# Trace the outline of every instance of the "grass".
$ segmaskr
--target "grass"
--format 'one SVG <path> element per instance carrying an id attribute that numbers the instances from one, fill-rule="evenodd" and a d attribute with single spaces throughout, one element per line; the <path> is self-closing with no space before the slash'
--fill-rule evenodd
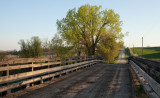
<path id="1" fill-rule="evenodd" d="M 131 48 L 134 54 L 137 54 L 138 56 L 150 59 L 156 60 L 160 60 L 160 47 L 144 47 L 143 50 L 143 57 L 142 54 L 142 48 L 140 47 L 134 47 L 136 48 Z"/>
<path id="2" fill-rule="evenodd" d="M 130 58 L 128 57 L 131 56 L 130 52 L 128 48 L 125 48 L 125 55 L 126 59 Z"/>
<path id="3" fill-rule="evenodd" d="M 144 89 L 142 85 L 138 85 L 140 86 L 136 87 L 135 91 L 136 95 L 137 98 L 148 98 L 147 94 L 146 94 Z"/>

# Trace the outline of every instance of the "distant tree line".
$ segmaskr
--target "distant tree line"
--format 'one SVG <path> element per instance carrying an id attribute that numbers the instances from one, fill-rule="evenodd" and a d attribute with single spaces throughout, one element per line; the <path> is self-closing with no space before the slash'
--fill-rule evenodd
<path id="1" fill-rule="evenodd" d="M 65 45 L 65 41 L 61 39 L 59 35 L 58 34 L 54 34 L 56 35 L 50 40 L 52 41 L 43 41 L 37 36 L 32 37 L 31 39 L 26 41 L 24 40 L 20 40 L 19 42 L 20 48 L 21 46 L 20 50 L 20 54 L 19 52 L 20 57 L 27 58 L 35 58 L 39 57 L 45 52 L 49 52 L 54 53 L 58 56 L 60 57 L 69 56 L 73 56 L 74 54 L 72 51 L 71 53 L 73 46 Z"/>

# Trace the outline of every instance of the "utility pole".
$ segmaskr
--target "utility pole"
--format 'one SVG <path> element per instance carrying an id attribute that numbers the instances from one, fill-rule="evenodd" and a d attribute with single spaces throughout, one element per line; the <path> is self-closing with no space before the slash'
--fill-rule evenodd
<path id="1" fill-rule="evenodd" d="M 143 56 L 143 36 L 142 38 L 142 58 Z"/>
<path id="2" fill-rule="evenodd" d="M 134 43 L 133 45 L 133 54 L 134 52 Z"/>

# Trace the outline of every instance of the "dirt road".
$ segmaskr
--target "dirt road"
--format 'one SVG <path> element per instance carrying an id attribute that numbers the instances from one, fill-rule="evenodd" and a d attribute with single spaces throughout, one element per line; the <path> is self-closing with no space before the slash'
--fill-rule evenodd
<path id="1" fill-rule="evenodd" d="M 121 50 L 121 53 L 119 59 L 116 64 L 107 64 L 103 63 L 95 65 L 92 67 L 84 69 L 81 71 L 76 72 L 68 77 L 60 80 L 60 81 L 53 83 L 41 88 L 35 90 L 31 90 L 26 93 L 26 94 L 19 96 L 21 98 L 132 98 L 132 90 L 130 78 L 128 68 L 128 64 L 127 66 L 125 58 L 124 50 Z"/>

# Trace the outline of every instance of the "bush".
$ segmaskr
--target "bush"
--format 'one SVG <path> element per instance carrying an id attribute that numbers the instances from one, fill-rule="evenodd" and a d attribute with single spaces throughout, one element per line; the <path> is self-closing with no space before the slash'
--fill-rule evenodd
<path id="1" fill-rule="evenodd" d="M 116 41 L 115 36 L 111 33 L 107 33 L 109 34 L 105 34 L 99 44 L 97 48 L 98 48 L 97 51 L 97 55 L 101 57 L 108 63 L 114 61 L 114 60 L 117 55 L 119 50 L 119 46 L 117 42 Z"/>
<path id="2" fill-rule="evenodd" d="M 20 55 L 22 57 L 28 58 L 31 57 L 39 57 L 41 55 L 42 51 L 42 43 L 40 39 L 38 38 L 40 37 L 34 36 L 36 37 L 32 37 L 30 40 L 29 42 L 29 40 L 25 42 L 24 40 L 20 40 L 19 45 L 21 46 Z"/>

